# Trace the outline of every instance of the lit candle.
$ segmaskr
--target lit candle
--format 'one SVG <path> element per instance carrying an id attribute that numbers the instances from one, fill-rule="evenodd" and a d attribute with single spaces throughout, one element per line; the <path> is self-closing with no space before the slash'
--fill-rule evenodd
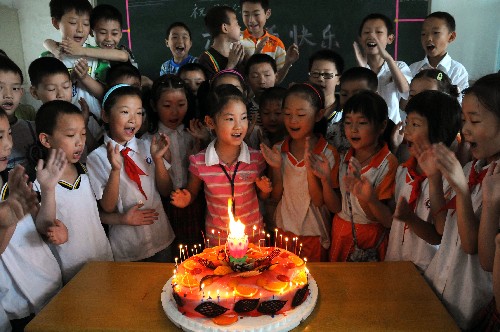
<path id="1" fill-rule="evenodd" d="M 287 250 L 288 237 L 285 237 L 285 250 Z"/>
<path id="2" fill-rule="evenodd" d="M 207 248 L 210 248 L 209 244 L 209 240 L 207 237 Z"/>
<path id="3" fill-rule="evenodd" d="M 177 269 L 178 265 L 178 257 L 175 257 L 175 266 Z"/>
<path id="4" fill-rule="evenodd" d="M 270 234 L 269 233 L 266 235 L 267 239 L 266 245 L 268 246 L 272 245 L 270 243 Z"/>
<path id="5" fill-rule="evenodd" d="M 187 258 L 189 258 L 189 254 L 188 245 L 185 245 L 186 254 Z"/>
<path id="6" fill-rule="evenodd" d="M 231 257 L 238 259 L 243 258 L 246 254 L 248 247 L 248 237 L 244 231 L 245 225 L 239 220 L 235 221 L 233 216 L 231 207 L 232 203 L 230 199 L 228 201 L 228 213 L 230 221 L 229 226 L 230 232 L 228 236 L 227 242 L 229 249 L 229 253 Z"/>
<path id="7" fill-rule="evenodd" d="M 182 262 L 182 251 L 181 253 L 182 249 L 182 246 L 183 248 L 182 244 L 180 245 L 179 246 L 179 255 Z"/>
<path id="8" fill-rule="evenodd" d="M 282 248 L 283 236 L 284 235 L 280 234 L 280 248 Z"/>
<path id="9" fill-rule="evenodd" d="M 254 242 L 255 239 L 255 232 L 257 229 L 256 225 L 254 225 L 253 227 L 252 234 L 252 238 Z"/>
<path id="10" fill-rule="evenodd" d="M 202 296 L 202 303 L 203 301 L 205 296 L 204 293 L 204 283 L 201 284 Z"/>
<path id="11" fill-rule="evenodd" d="M 212 299 L 210 293 L 210 291 L 208 291 L 208 296 L 207 300 L 211 300 Z"/>
<path id="12" fill-rule="evenodd" d="M 219 303 L 220 301 L 220 296 L 219 289 L 217 289 L 217 297 Z"/>
<path id="13" fill-rule="evenodd" d="M 218 231 L 218 244 L 220 247 L 220 231 Z"/>
<path id="14" fill-rule="evenodd" d="M 299 251 L 298 255 L 300 258 L 300 254 L 302 249 L 302 243 L 300 243 Z"/>
<path id="15" fill-rule="evenodd" d="M 275 228 L 275 240 L 274 247 L 276 247 L 276 245 L 278 234 L 278 228 Z"/>
<path id="16" fill-rule="evenodd" d="M 195 254 L 197 254 L 197 246 L 195 243 L 194 248 L 195 250 Z"/>

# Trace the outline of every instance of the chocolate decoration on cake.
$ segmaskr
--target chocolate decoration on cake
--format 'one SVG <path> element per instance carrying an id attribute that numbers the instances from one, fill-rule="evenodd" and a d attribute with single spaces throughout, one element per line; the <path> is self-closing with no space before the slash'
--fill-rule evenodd
<path id="1" fill-rule="evenodd" d="M 276 313 L 283 308 L 287 301 L 275 300 L 269 300 L 271 301 L 266 301 L 261 303 L 257 309 L 257 311 L 263 314 L 272 315 Z"/>
<path id="2" fill-rule="evenodd" d="M 235 305 L 233 309 L 236 313 L 244 313 L 252 311 L 256 309 L 259 303 L 259 299 L 246 299 L 242 300 L 239 300 Z"/>
<path id="3" fill-rule="evenodd" d="M 229 309 L 216 304 L 213 302 L 203 302 L 195 308 L 195 311 L 207 317 L 211 318 L 216 317 L 225 313 Z"/>

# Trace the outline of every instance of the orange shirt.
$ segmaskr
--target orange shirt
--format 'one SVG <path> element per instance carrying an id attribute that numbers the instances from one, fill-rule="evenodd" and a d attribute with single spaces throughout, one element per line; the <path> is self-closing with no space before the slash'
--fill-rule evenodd
<path id="1" fill-rule="evenodd" d="M 286 51 L 285 47 L 282 41 L 277 37 L 271 34 L 266 30 L 263 36 L 259 38 L 256 38 L 249 33 L 247 28 L 243 33 L 243 37 L 240 41 L 244 47 L 246 55 L 250 56 L 254 54 L 258 42 L 264 38 L 269 37 L 268 41 L 266 43 L 263 48 L 261 53 L 270 55 L 276 62 L 278 70 L 283 66 L 285 61 Z"/>

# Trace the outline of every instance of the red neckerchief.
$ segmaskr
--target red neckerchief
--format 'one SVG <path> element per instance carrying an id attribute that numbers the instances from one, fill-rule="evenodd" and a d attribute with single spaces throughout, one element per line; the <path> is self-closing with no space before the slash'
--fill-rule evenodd
<path id="1" fill-rule="evenodd" d="M 470 173 L 468 182 L 469 190 L 472 191 L 472 190 L 476 185 L 481 184 L 486 174 L 488 169 L 485 169 L 479 172 L 476 172 L 475 166 L 477 162 L 477 160 L 475 160 L 472 165 Z M 455 210 L 456 208 L 456 194 L 446 205 L 446 209 L 451 209 Z"/>
<path id="2" fill-rule="evenodd" d="M 128 154 L 128 152 L 132 150 L 131 149 L 127 147 L 120 151 L 120 152 L 124 159 L 124 163 L 125 171 L 129 178 L 138 185 L 138 188 L 147 200 L 147 197 L 143 189 L 141 184 L 140 175 L 146 175 L 137 165 Z"/>
<path id="3" fill-rule="evenodd" d="M 415 157 L 410 157 L 407 162 L 405 162 L 402 166 L 407 168 L 408 173 L 406 182 L 412 181 L 409 183 L 412 187 L 410 197 L 408 201 L 410 208 L 414 211 L 416 207 L 416 202 L 417 202 L 421 192 L 421 183 L 428 177 L 424 174 L 418 174 L 416 170 L 417 165 L 417 161 Z M 408 178 L 411 177 L 411 179 Z"/>

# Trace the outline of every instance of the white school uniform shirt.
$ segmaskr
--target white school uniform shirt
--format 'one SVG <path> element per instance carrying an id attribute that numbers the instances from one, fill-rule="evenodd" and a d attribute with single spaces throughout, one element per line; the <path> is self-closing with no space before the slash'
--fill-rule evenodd
<path id="1" fill-rule="evenodd" d="M 171 162 L 163 161 L 166 167 L 172 180 L 174 190 L 181 188 L 185 188 L 187 185 L 189 162 L 189 154 L 193 149 L 195 140 L 191 134 L 185 130 L 185 126 L 182 124 L 174 130 L 167 127 L 160 122 L 158 125 L 158 132 L 168 135 L 170 139 L 170 144 L 169 149 L 171 153 Z M 141 139 L 151 142 L 153 135 L 149 134 L 143 135 Z"/>
<path id="2" fill-rule="evenodd" d="M 148 199 L 139 191 L 137 184 L 128 177 L 123 166 L 120 173 L 119 195 L 117 205 L 117 212 L 124 213 L 139 203 L 144 203 L 143 209 L 155 209 L 158 214 L 158 219 L 153 224 L 140 226 L 120 225 L 109 225 L 109 238 L 115 261 L 135 261 L 145 259 L 166 248 L 171 244 L 175 237 L 167 216 L 163 208 L 160 196 L 155 184 L 155 166 L 150 153 L 150 143 L 145 140 L 134 138 L 125 145 L 132 150 L 128 154 L 141 170 L 148 174 L 140 176 L 142 187 Z M 91 184 L 97 200 L 101 199 L 111 171 L 111 165 L 108 160 L 106 146 L 109 141 L 114 146 L 119 145 L 109 137 L 105 135 L 103 144 L 88 156 L 87 163 Z M 126 148 L 120 144 L 120 150 Z"/>
<path id="3" fill-rule="evenodd" d="M 276 209 L 276 223 L 279 228 L 301 236 L 319 236 L 321 244 L 326 250 L 330 245 L 330 234 L 331 220 L 326 206 L 318 207 L 312 203 L 308 188 L 307 175 L 307 171 L 304 161 L 297 161 L 289 151 L 290 138 L 288 138 L 277 146 L 282 155 L 283 193 L 282 197 Z M 332 146 L 322 137 L 321 137 L 312 151 L 317 154 L 325 153 L 329 166 L 332 171 L 336 168 L 338 161 L 338 155 Z"/>
<path id="4" fill-rule="evenodd" d="M 478 255 L 468 255 L 461 249 L 461 240 L 458 233 L 457 220 L 457 212 L 449 209 L 440 247 L 428 267 L 424 275 L 433 289 L 462 330 L 470 329 L 475 314 L 489 303 L 493 295 L 492 284 L 492 273 L 484 271 L 480 264 Z M 475 214 L 480 217 L 482 204 L 482 194 L 481 185 L 476 185 L 471 192 L 472 203 Z M 476 172 L 488 167 L 490 167 L 480 160 L 476 165 Z M 471 171 L 472 161 L 463 168 L 467 179 Z"/>
<path id="5" fill-rule="evenodd" d="M 4 286 L 6 283 L 5 275 L 0 273 L 0 331 L 9 332 L 12 330 L 11 327 L 10 322 L 6 313 L 1 303 L 3 298 L 5 294 L 8 291 L 7 288 Z"/>
<path id="6" fill-rule="evenodd" d="M 448 52 L 445 56 L 438 64 L 435 68 L 431 66 L 428 60 L 427 56 L 422 60 L 414 63 L 410 65 L 411 73 L 413 77 L 421 71 L 425 69 L 438 69 L 446 73 L 451 80 L 453 85 L 457 85 L 460 92 L 469 87 L 468 77 L 468 73 L 466 69 L 462 64 L 457 61 L 453 60 Z"/>
<path id="7" fill-rule="evenodd" d="M 396 124 L 401 121 L 401 117 L 399 109 L 399 102 L 400 98 L 408 99 L 409 93 L 400 93 L 392 76 L 392 74 L 388 65 L 385 61 L 377 75 L 378 81 L 378 92 L 381 97 L 386 101 L 388 107 L 389 117 L 392 121 Z M 406 63 L 402 61 L 396 61 L 397 66 L 405 77 L 409 84 L 412 78 L 410 69 Z M 371 69 L 368 64 L 364 67 Z"/>
<path id="8" fill-rule="evenodd" d="M 412 261 L 422 273 L 425 271 L 438 249 L 440 245 L 432 245 L 419 237 L 400 220 L 394 217 L 389 235 L 389 239 L 385 261 Z M 416 202 L 415 213 L 421 220 L 434 224 L 430 214 L 429 181 L 426 179 L 421 183 L 420 194 Z M 413 180 L 404 164 L 399 166 L 396 175 L 395 197 L 399 199 L 402 197 L 409 201 L 412 190 L 411 184 Z M 449 199 L 450 191 L 450 186 L 443 180 L 443 189 L 445 194 Z"/>
<path id="9" fill-rule="evenodd" d="M 81 163 L 75 163 L 79 175 L 73 184 L 60 180 L 56 186 L 55 196 L 56 202 L 56 218 L 63 222 L 66 226 L 68 230 L 68 241 L 60 245 L 49 245 L 60 265 L 63 277 L 64 284 L 71 280 L 88 261 L 113 261 L 113 257 L 110 245 L 103 228 L 100 219 L 96 200 L 91 188 L 89 178 L 86 173 L 86 169 Z M 35 181 L 34 188 L 40 188 L 38 181 Z"/>
<path id="10" fill-rule="evenodd" d="M 16 228 L 8 245 L 0 258 L 0 287 L 5 291 L 0 290 L 3 296 L 1 300 L 0 313 L 4 310 L 10 320 L 23 318 L 33 313 L 38 313 L 60 289 L 62 285 L 61 271 L 55 257 L 40 236 L 36 229 L 32 216 L 28 214 L 17 223 Z M 2 200 L 6 199 L 7 185 L 3 186 L 1 193 Z"/>

